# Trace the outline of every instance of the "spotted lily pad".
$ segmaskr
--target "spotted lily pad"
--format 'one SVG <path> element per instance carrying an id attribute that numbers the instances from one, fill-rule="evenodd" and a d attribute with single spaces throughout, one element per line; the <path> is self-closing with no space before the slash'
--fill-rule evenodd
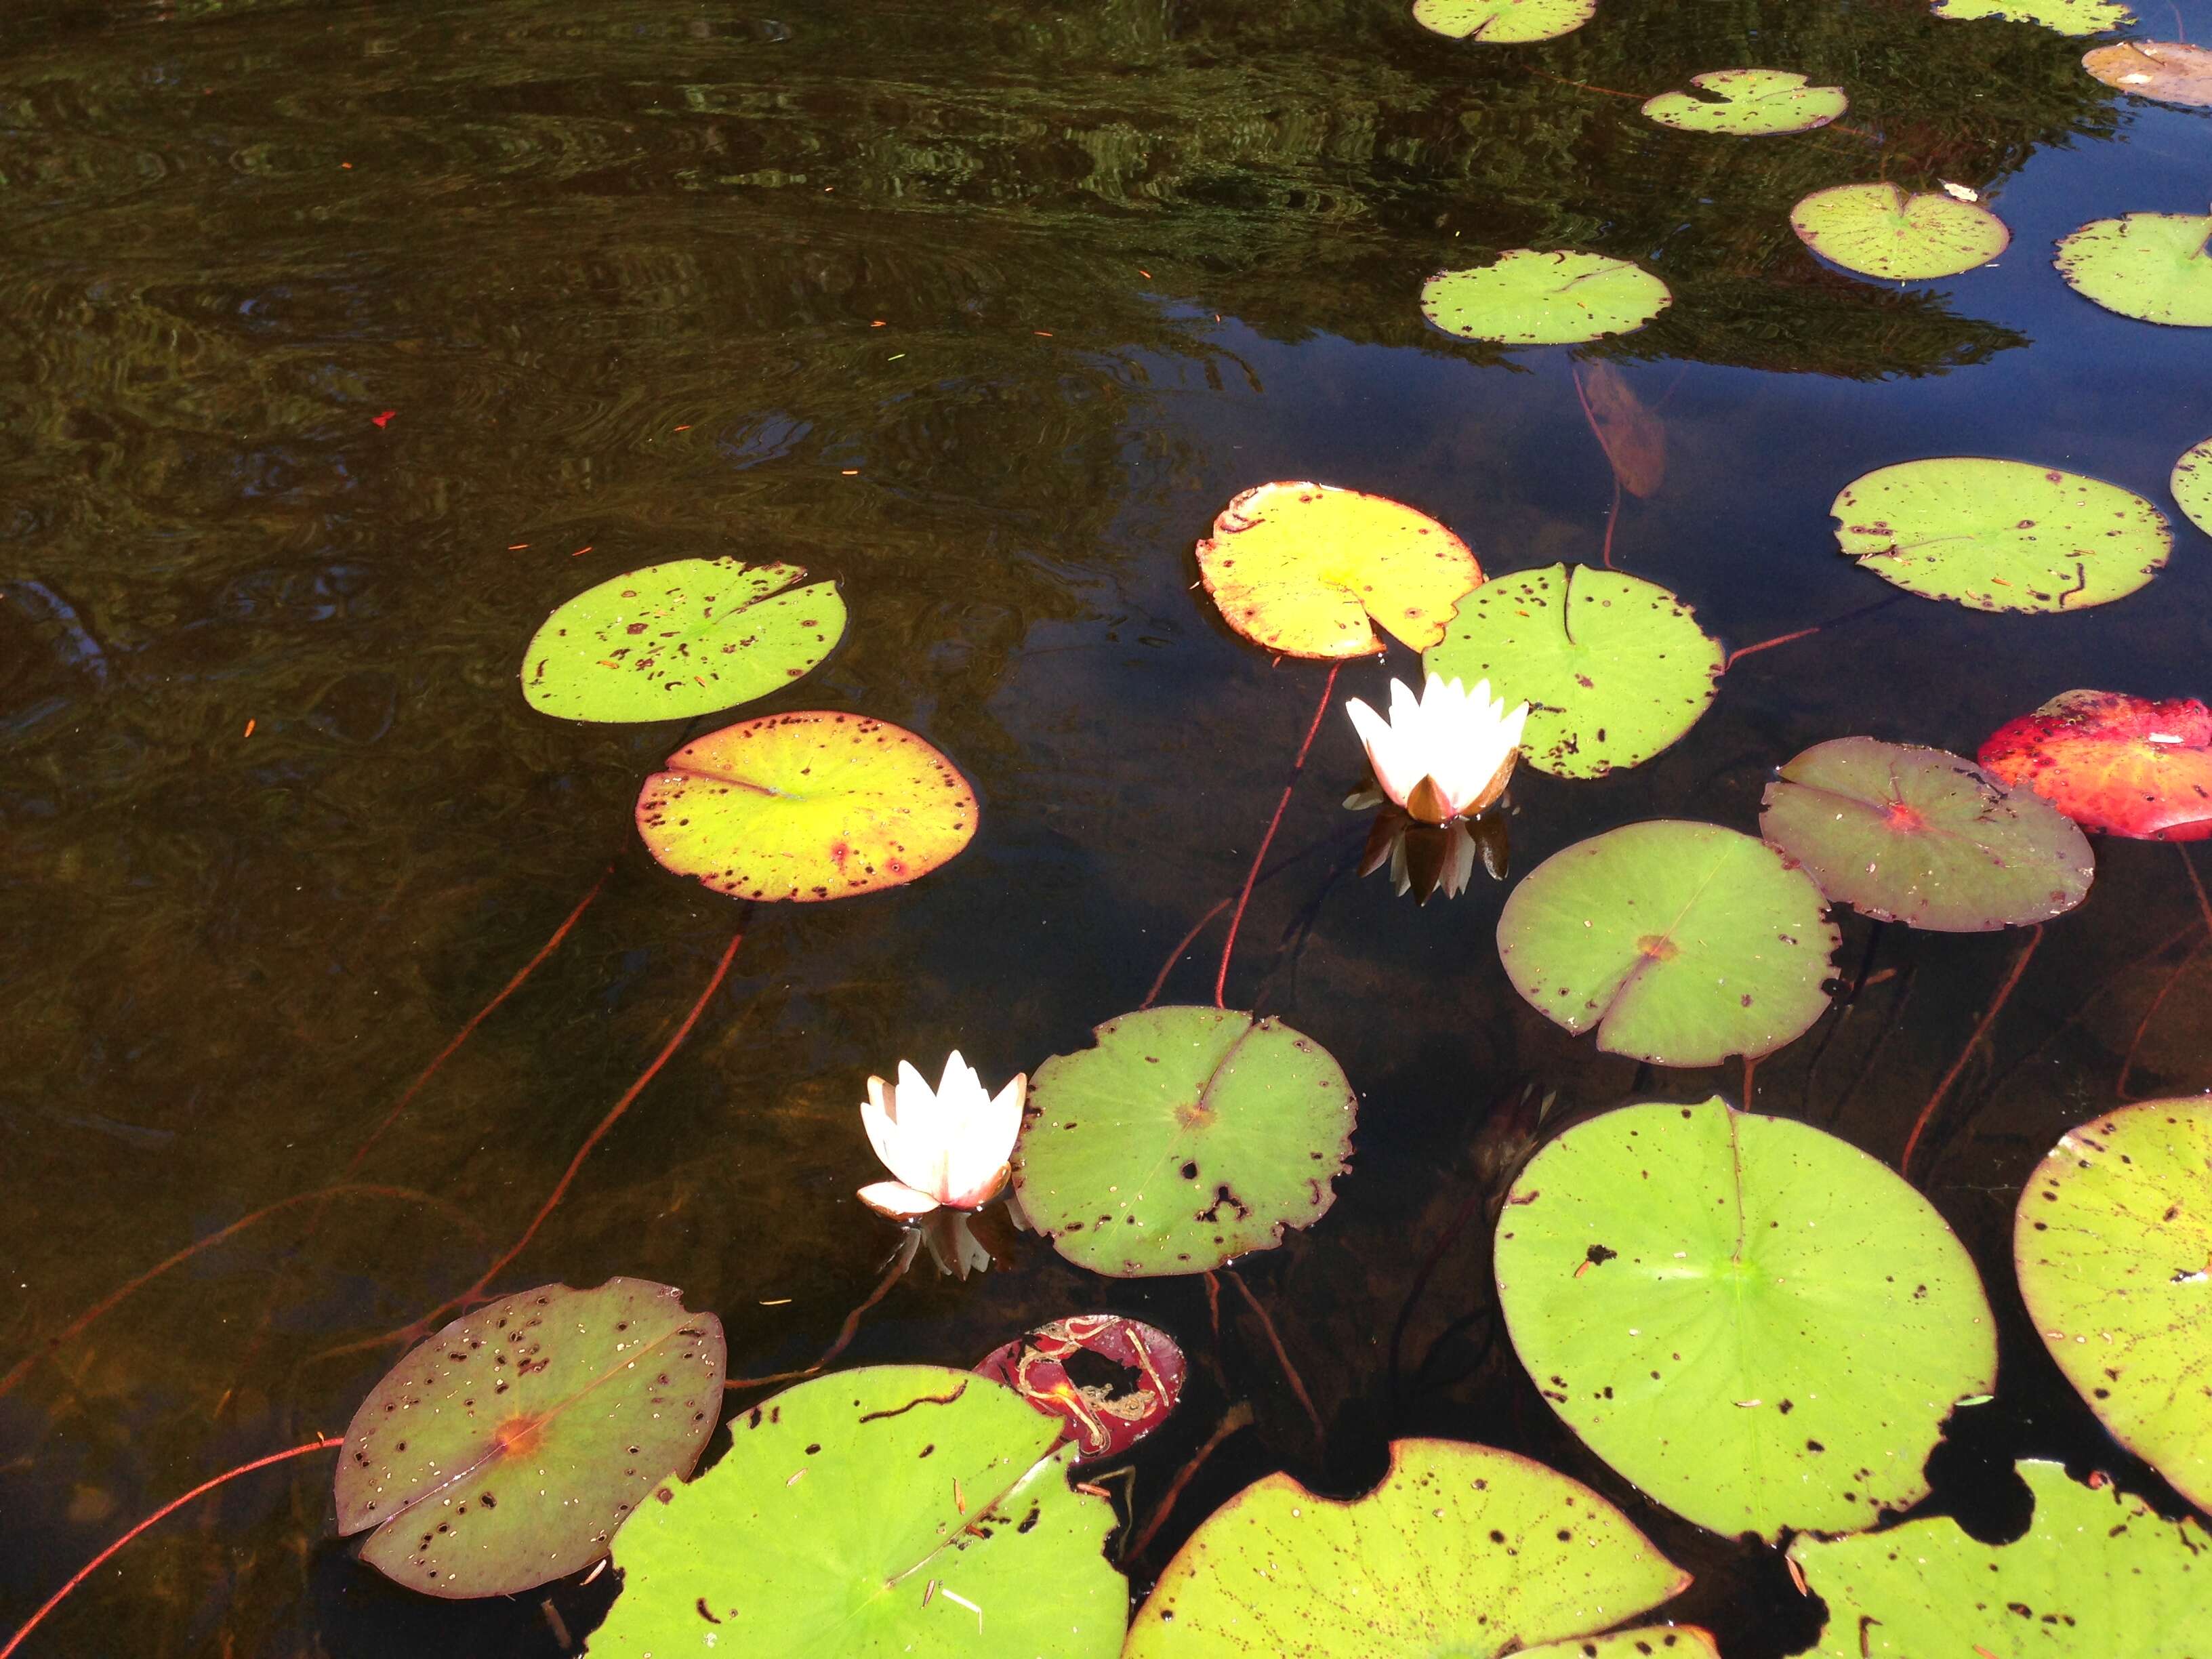
<path id="1" fill-rule="evenodd" d="M 2086 896 L 2094 872 L 2094 857 L 2079 828 L 2031 791 L 2014 791 L 1972 762 L 1944 750 L 1853 736 L 1818 744 L 1787 763 L 1765 792 L 1760 833 L 1809 872 L 1828 897 L 1875 918 L 1937 931 L 1983 931 L 2040 921 L 2069 910 Z"/>
<path id="2" fill-rule="evenodd" d="M 2212 535 L 2212 439 L 2209 439 L 2183 454 L 2173 470 L 2170 486 L 2173 497 L 2189 519 L 2209 535 Z"/>
<path id="3" fill-rule="evenodd" d="M 2150 100 L 2188 106 L 2212 106 L 2212 50 L 2184 43 L 2142 40 L 2096 47 L 2083 56 L 2083 65 L 2093 76 L 2106 84 Z"/>
<path id="4" fill-rule="evenodd" d="M 1285 1230 L 1316 1222 L 1334 1201 L 1333 1181 L 1346 1169 L 1357 1099 L 1336 1061 L 1317 1043 L 1274 1018 L 1202 1006 L 1171 1006 L 1127 1013 L 1096 1028 L 1094 1048 L 1045 1060 L 1032 1076 L 1015 1158 L 1015 1185 L 1023 1212 L 1066 1259 L 1115 1278 L 1196 1273 L 1279 1242 Z"/>
<path id="5" fill-rule="evenodd" d="M 1354 1655 L 1431 1655 L 1485 1659 L 1551 1642 L 1574 1643 L 1560 1651 L 1583 1654 L 1579 1642 L 1676 1595 L 1690 1583 L 1610 1503 L 1577 1482 L 1520 1455 L 1484 1446 L 1430 1438 L 1393 1442 L 1389 1471 L 1375 1489 L 1350 1502 L 1316 1495 L 1286 1474 L 1273 1474 L 1249 1486 L 1207 1517 L 1172 1559 L 1131 1626 L 1125 1659 L 1211 1659 L 1234 1652 L 1282 1659 L 1340 1659 Z M 1677 1646 L 1653 1650 L 1686 1659 L 1698 1650 Z"/>
<path id="6" fill-rule="evenodd" d="M 948 759 L 921 738 L 896 726 L 852 714 L 807 711 L 765 717 L 721 728 L 675 751 L 665 769 L 647 779 L 636 805 L 636 821 L 646 846 L 663 866 L 734 897 L 805 903 L 840 898 L 913 882 L 963 849 L 974 833 L 977 804 L 969 784 Z"/>
<path id="7" fill-rule="evenodd" d="M 613 1550 L 624 1584 L 605 1622 L 586 1643 L 592 1659 L 667 1659 L 695 1655 L 789 1659 L 1115 1659 L 1127 1622 L 1126 1583 L 1101 1553 L 1115 1518 L 1109 1501 L 1071 1487 L 1072 1446 L 1060 1443 L 1060 1427 L 1004 1385 L 973 1374 L 929 1365 L 870 1366 L 804 1382 L 733 1420 L 732 1450 L 696 1481 L 664 1484 L 620 1531 Z"/>
<path id="8" fill-rule="evenodd" d="M 2212 1600 L 2207 1595 L 2209 1538 L 2195 1518 L 2168 1521 L 2107 1481 L 2095 1490 L 2070 1480 L 2058 1463 L 2030 1461 L 2015 1466 L 2033 1497 L 2033 1515 L 2025 1536 L 1997 1546 L 1974 1540 L 1947 1516 L 1915 1521 L 1887 1531 L 1833 1540 L 1799 1539 L 1789 1552 L 1829 1611 L 1816 1659 L 1930 1659 L 1931 1656 L 1989 1654 L 2027 1659 L 2195 1659 L 2212 1648 Z"/>
<path id="9" fill-rule="evenodd" d="M 2206 246 L 2212 231 L 2212 216 L 2138 213 L 2093 222 L 2060 240 L 2056 265 L 2065 280 L 2083 295 L 2107 309 L 2142 320 L 2179 326 L 2212 327 L 2212 252 Z"/>
<path id="10" fill-rule="evenodd" d="M 726 709 L 780 689 L 818 665 L 843 634 L 847 612 L 834 582 L 805 583 L 805 570 L 786 563 L 748 567 L 733 558 L 684 560 L 643 568 L 600 583 L 562 604 L 536 632 L 526 653 L 521 678 L 526 701 L 541 712 L 580 720 L 621 722 L 690 717 Z"/>
<path id="11" fill-rule="evenodd" d="M 1814 880 L 1766 843 L 1717 825 L 1662 819 L 1626 826 L 1568 847 L 1536 867 L 1508 897 L 1497 927 L 1500 953 L 1510 981 L 1534 1008 L 1577 1035 L 1596 1028 L 1598 1048 L 1662 1065 L 1704 1067 L 1734 1054 L 1762 1055 L 1799 1036 L 1827 1007 L 1831 955 L 1840 940 Z"/>
<path id="12" fill-rule="evenodd" d="M 2002 726 L 1982 745 L 1978 759 L 1995 775 L 2013 787 L 2028 787 L 2085 829 L 2133 838 L 2190 841 L 2212 837 L 2212 714 L 2197 699 L 2157 702 L 2118 693 L 2076 689 Z"/>
<path id="13" fill-rule="evenodd" d="M 2124 597 L 2147 583 L 2166 562 L 2172 537 L 2161 514 L 2145 500 L 2108 483 L 2032 464 L 1983 458 L 1951 458 L 1898 463 L 1863 475 L 1844 488 L 1831 507 L 1842 550 L 1875 574 L 1911 592 L 1988 611 L 2051 612 L 2079 610 Z"/>
<path id="14" fill-rule="evenodd" d="M 1955 20 L 1993 19 L 2037 24 L 2064 35 L 2084 36 L 2127 26 L 2136 21 L 2136 14 L 2117 0 L 1938 0 L 1932 9 L 1937 16 Z"/>
<path id="15" fill-rule="evenodd" d="M 1910 194 L 1893 183 L 1836 185 L 1811 193 L 1793 207 L 1790 220 L 1798 237 L 1818 255 L 1856 273 L 1896 281 L 1931 279 L 1960 274 L 1996 258 L 2009 244 L 2009 232 L 2002 221 L 1987 209 L 1939 191 Z"/>
<path id="16" fill-rule="evenodd" d="M 1302 658 L 1339 659 L 1377 653 L 1384 648 L 1370 622 L 1416 650 L 1434 643 L 1460 599 L 1483 579 L 1474 554 L 1443 526 L 1408 507 L 1383 497 L 1309 482 L 1275 482 L 1243 491 L 1224 508 L 1195 551 L 1204 585 L 1235 631 L 1267 649 Z"/>
<path id="17" fill-rule="evenodd" d="M 1469 596 L 1424 661 L 1425 672 L 1471 684 L 1486 678 L 1504 701 L 1531 704 L 1521 749 L 1528 763 L 1555 775 L 1590 779 L 1650 759 L 1688 732 L 1716 696 L 1724 659 L 1718 642 L 1703 632 L 1687 605 L 1667 589 L 1626 574 L 1563 563 L 1496 578 Z"/>
<path id="18" fill-rule="evenodd" d="M 1457 337 L 1514 344 L 1574 343 L 1635 331 L 1650 321 L 1671 303 L 1672 295 L 1661 279 L 1632 263 L 1596 253 L 1518 249 L 1504 252 L 1491 265 L 1437 272 L 1425 283 L 1420 297 L 1423 313 L 1434 325 Z"/>
<path id="19" fill-rule="evenodd" d="M 1493 44 L 1520 44 L 1552 39 L 1571 33 L 1589 21 L 1597 9 L 1598 0 L 1415 0 L 1412 14 L 1416 22 L 1432 32 L 1452 38 L 1470 39 Z"/>
<path id="20" fill-rule="evenodd" d="M 1586 1638 L 1574 1638 L 1514 1650 L 1513 1659 L 1722 1659 L 1711 1633 L 1698 1626 L 1669 1625 L 1632 1628 Z"/>
<path id="21" fill-rule="evenodd" d="M 362 1558 L 396 1582 L 432 1595 L 455 1598 L 511 1595 L 576 1571 L 605 1555 L 617 1525 L 664 1480 L 689 1474 L 714 1428 L 722 1401 L 725 1348 L 720 1324 L 712 1315 L 687 1313 L 675 1288 L 617 1277 L 587 1292 L 553 1285 L 504 1297 L 449 1324 L 402 1359 L 362 1402 L 345 1435 L 334 1484 L 338 1532 L 344 1536 L 374 1528 Z"/>
<path id="22" fill-rule="evenodd" d="M 1165 1421 L 1180 1398 L 1187 1370 L 1186 1358 L 1175 1340 L 1156 1327 L 1115 1315 L 1078 1315 L 1052 1321 L 996 1349 L 976 1368 L 979 1373 L 1011 1386 L 1038 1410 L 1060 1419 L 1082 1462 L 1119 1456 Z M 1069 1371 L 1069 1363 L 1080 1359 L 1088 1376 L 1110 1373 L 1115 1381 L 1080 1382 Z"/>
<path id="23" fill-rule="evenodd" d="M 1640 112 L 1657 124 L 1690 132 L 1743 136 L 1769 136 L 1801 132 L 1826 125 L 1846 112 L 1849 100 L 1841 88 L 1811 85 L 1803 74 L 1769 69 L 1742 69 L 1707 72 L 1691 78 L 1690 90 L 1663 93 L 1643 103 Z"/>
<path id="24" fill-rule="evenodd" d="M 1516 1351 L 1546 1399 L 1594 1452 L 1660 1504 L 1723 1534 L 1857 1531 L 1928 1492 L 1923 1465 L 1954 1404 L 1994 1388 L 1996 1361 L 1994 1319 L 1969 1255 L 1925 1199 L 1887 1167 L 1840 1139 L 1794 1121 L 1737 1112 L 1717 1097 L 1698 1106 L 1650 1103 L 1619 1109 L 1569 1127 L 1527 1164 L 1498 1213 L 1494 1257 L 1499 1298 Z"/>

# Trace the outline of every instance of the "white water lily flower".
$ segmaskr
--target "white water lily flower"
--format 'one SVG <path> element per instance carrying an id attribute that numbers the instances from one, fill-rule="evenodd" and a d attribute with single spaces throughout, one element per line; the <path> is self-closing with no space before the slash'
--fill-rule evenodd
<path id="1" fill-rule="evenodd" d="M 1486 678 L 1468 692 L 1457 679 L 1446 683 L 1431 672 L 1419 698 L 1403 682 L 1392 679 L 1390 717 L 1386 720 L 1359 698 L 1349 701 L 1346 710 L 1360 736 L 1379 785 L 1389 797 L 1419 822 L 1440 824 L 1486 807 L 1502 793 L 1515 763 L 1529 707 L 1524 702 L 1510 711 L 1492 697 Z"/>
<path id="2" fill-rule="evenodd" d="M 909 1062 L 900 1061 L 896 1086 L 871 1075 L 861 1116 L 872 1146 L 897 1180 L 874 1183 L 860 1190 L 860 1199 L 881 1214 L 903 1221 L 914 1220 L 939 1207 L 971 1211 L 991 1200 L 1004 1186 L 1022 1115 L 1027 1077 L 1018 1074 L 994 1097 L 984 1088 L 979 1075 L 954 1050 L 934 1091 Z"/>

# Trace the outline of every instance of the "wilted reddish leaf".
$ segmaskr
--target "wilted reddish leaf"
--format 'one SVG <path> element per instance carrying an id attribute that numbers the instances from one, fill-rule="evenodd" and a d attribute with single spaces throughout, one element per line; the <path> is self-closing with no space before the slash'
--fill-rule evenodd
<path id="1" fill-rule="evenodd" d="M 2120 693 L 2075 689 L 2001 727 L 1980 749 L 1978 761 L 2009 786 L 2026 784 L 2086 829 L 2135 838 L 2186 841 L 2212 837 L 2212 711 L 2197 699 L 2154 702 Z"/>
<path id="2" fill-rule="evenodd" d="M 1148 1434 L 1169 1416 L 1180 1395 L 1187 1369 L 1184 1356 L 1172 1338 L 1152 1326 L 1117 1316 L 1091 1315 L 1055 1320 L 994 1351 L 975 1369 L 981 1374 L 1011 1385 L 1040 1411 L 1066 1420 L 1065 1437 L 1077 1443 L 1081 1462 L 1117 1455 Z M 1094 1356 L 1086 1366 L 1080 1355 Z"/>
<path id="3" fill-rule="evenodd" d="M 1655 495 L 1663 481 L 1665 468 L 1665 434 L 1662 420 L 1639 400 L 1623 376 L 1609 364 L 1601 362 L 1577 372 L 1577 386 L 1589 419 L 1624 491 L 1640 499 Z"/>

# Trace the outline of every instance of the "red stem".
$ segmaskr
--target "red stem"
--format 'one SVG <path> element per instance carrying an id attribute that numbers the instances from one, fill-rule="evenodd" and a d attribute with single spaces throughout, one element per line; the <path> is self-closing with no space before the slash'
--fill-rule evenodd
<path id="1" fill-rule="evenodd" d="M 1253 1422 L 1253 1414 L 1248 1401 L 1240 1401 L 1230 1408 L 1206 1439 L 1177 1474 L 1142 1529 L 1121 1553 L 1121 1559 L 1139 1559 L 1171 1514 L 1182 1494 L 1206 1462 L 1226 1439 Z"/>
<path id="2" fill-rule="evenodd" d="M 905 1273 L 909 1258 L 903 1250 L 895 1256 L 886 1273 L 867 1297 L 848 1313 L 836 1338 L 814 1363 L 805 1368 L 757 1377 L 726 1379 L 725 1390 L 739 1390 L 802 1379 L 819 1373 L 844 1350 L 854 1337 L 865 1314 L 877 1305 Z"/>
<path id="3" fill-rule="evenodd" d="M 1822 625 L 1816 625 L 1741 647 L 1729 653 L 1723 663 L 1723 672 L 1732 668 L 1740 659 L 1822 632 Z"/>
<path id="4" fill-rule="evenodd" d="M 1913 1125 L 1899 1158 L 1899 1175 L 1909 1179 L 1911 1159 L 1920 1139 L 1944 1097 L 1990 1029 L 2021 977 L 2044 933 L 2043 924 L 2036 925 L 2015 957 L 2010 969 L 1959 1056 L 1944 1075 Z"/>
<path id="5" fill-rule="evenodd" d="M 1231 1270 L 1225 1267 L 1221 1272 L 1238 1291 L 1259 1318 L 1284 1374 L 1296 1396 L 1315 1428 L 1317 1440 L 1325 1440 L 1325 1431 L 1313 1401 L 1290 1358 L 1270 1316 L 1245 1283 Z"/>
<path id="6" fill-rule="evenodd" d="M 2164 1002 L 2184 975 L 2206 948 L 2201 944 L 2186 953 L 2166 980 L 2139 1021 L 2127 1049 L 2115 1087 L 2115 1097 L 2125 1103 L 2130 1103 L 2127 1085 L 2140 1045 Z"/>
<path id="7" fill-rule="evenodd" d="M 1215 1007 L 1225 1008 L 1225 983 L 1239 928 L 1261 867 L 1281 821 L 1328 708 L 1341 662 L 1333 659 L 1312 718 L 1276 807 L 1248 872 L 1233 912 L 1217 973 Z"/>
<path id="8" fill-rule="evenodd" d="M 1164 963 L 1144 1000 L 1139 1006 L 1139 1011 L 1150 1008 L 1157 1000 L 1170 975 L 1204 929 L 1231 904 L 1231 901 L 1225 897 L 1216 902 L 1183 937 Z"/>
<path id="9" fill-rule="evenodd" d="M 1753 1056 L 1745 1055 L 1742 1059 L 1742 1095 L 1741 1109 L 1748 1111 L 1752 1110 L 1755 1071 L 1757 1061 Z"/>
<path id="10" fill-rule="evenodd" d="M 1622 484 L 1619 468 L 1600 428 L 1593 409 L 1587 397 L 1578 368 L 1572 368 L 1570 374 L 1586 421 L 1606 457 L 1612 478 L 1612 504 L 1607 516 L 1602 547 L 1602 565 L 1608 570 L 1613 569 L 1613 546 L 1615 529 L 1622 503 Z"/>

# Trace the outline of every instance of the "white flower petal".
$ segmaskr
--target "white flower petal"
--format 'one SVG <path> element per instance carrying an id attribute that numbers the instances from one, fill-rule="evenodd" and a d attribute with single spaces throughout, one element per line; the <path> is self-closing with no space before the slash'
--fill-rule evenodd
<path id="1" fill-rule="evenodd" d="M 912 1221 L 940 1207 L 936 1198 L 897 1182 L 879 1182 L 858 1190 L 858 1197 L 872 1210 L 892 1219 Z"/>

